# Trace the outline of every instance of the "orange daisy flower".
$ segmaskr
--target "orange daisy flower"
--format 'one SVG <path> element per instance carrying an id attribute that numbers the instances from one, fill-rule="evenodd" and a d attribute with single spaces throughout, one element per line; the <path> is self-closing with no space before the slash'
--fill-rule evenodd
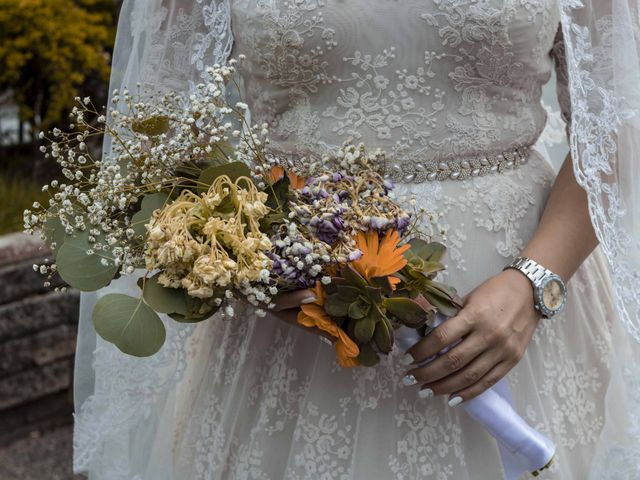
<path id="1" fill-rule="evenodd" d="M 319 281 L 313 289 L 316 297 L 316 301 L 309 304 L 302 304 L 299 312 L 297 318 L 298 323 L 307 327 L 315 327 L 330 334 L 336 341 L 335 346 L 339 364 L 344 368 L 353 367 L 359 365 L 357 358 L 360 352 L 357 345 L 330 317 L 325 311 L 323 307 L 326 297 Z"/>
<path id="2" fill-rule="evenodd" d="M 359 232 L 356 238 L 356 245 L 363 255 L 357 260 L 350 263 L 364 278 L 368 280 L 373 277 L 380 276 L 388 276 L 391 283 L 394 287 L 401 280 L 391 275 L 402 269 L 407 263 L 404 253 L 410 248 L 409 244 L 397 247 L 400 240 L 398 232 L 394 230 L 388 230 L 383 238 L 380 240 L 377 231 Z"/>

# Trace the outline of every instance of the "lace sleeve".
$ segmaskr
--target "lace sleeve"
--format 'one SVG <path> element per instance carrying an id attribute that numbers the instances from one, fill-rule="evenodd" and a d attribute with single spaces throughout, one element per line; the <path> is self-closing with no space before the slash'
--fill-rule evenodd
<path id="1" fill-rule="evenodd" d="M 556 77 L 556 91 L 559 107 L 560 105 L 561 115 L 566 125 L 566 134 L 569 139 L 571 119 L 571 102 L 569 90 L 569 85 L 568 70 L 566 60 L 566 49 L 563 34 L 562 26 L 560 23 L 554 39 L 553 46 L 550 52 L 550 55 L 554 61 Z"/>

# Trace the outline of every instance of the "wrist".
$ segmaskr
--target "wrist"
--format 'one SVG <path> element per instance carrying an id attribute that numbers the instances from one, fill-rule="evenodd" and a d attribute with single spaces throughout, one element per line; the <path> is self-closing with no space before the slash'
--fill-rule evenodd
<path id="1" fill-rule="evenodd" d="M 518 296 L 527 300 L 530 301 L 532 308 L 534 303 L 534 287 L 530 280 L 521 272 L 517 270 L 509 268 L 501 272 L 501 274 L 505 280 Z"/>
<path id="2" fill-rule="evenodd" d="M 534 308 L 539 311 L 544 318 L 551 318 L 561 311 L 564 307 L 567 297 L 567 291 L 565 283 L 560 276 L 534 260 L 527 257 L 520 256 L 516 258 L 508 265 L 504 267 L 504 270 L 516 270 L 528 279 L 533 291 L 533 300 Z"/>

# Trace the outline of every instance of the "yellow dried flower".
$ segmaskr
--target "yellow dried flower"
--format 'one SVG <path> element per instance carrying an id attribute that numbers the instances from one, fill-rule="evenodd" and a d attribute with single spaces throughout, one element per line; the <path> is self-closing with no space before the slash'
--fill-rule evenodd
<path id="1" fill-rule="evenodd" d="M 241 177 L 234 182 L 227 176 L 219 176 L 205 193 L 199 196 L 190 191 L 184 191 L 174 202 L 155 212 L 147 227 L 149 232 L 145 254 L 146 265 L 148 270 L 159 269 L 164 273 L 157 279 L 163 286 L 186 289 L 189 295 L 200 298 L 210 298 L 217 287 L 227 288 L 261 280 L 273 263 L 265 254 L 272 248 L 271 240 L 260 230 L 259 220 L 270 212 L 266 204 L 267 194 L 258 191 L 249 178 Z"/>

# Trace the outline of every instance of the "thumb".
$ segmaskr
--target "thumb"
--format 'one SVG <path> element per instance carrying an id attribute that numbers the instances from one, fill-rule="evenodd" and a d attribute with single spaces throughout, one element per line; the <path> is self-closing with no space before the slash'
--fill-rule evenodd
<path id="1" fill-rule="evenodd" d="M 301 304 L 314 302 L 316 299 L 314 292 L 309 289 L 303 289 L 276 295 L 272 300 L 275 305 L 273 310 L 277 311 L 295 308 L 298 308 Z"/>

